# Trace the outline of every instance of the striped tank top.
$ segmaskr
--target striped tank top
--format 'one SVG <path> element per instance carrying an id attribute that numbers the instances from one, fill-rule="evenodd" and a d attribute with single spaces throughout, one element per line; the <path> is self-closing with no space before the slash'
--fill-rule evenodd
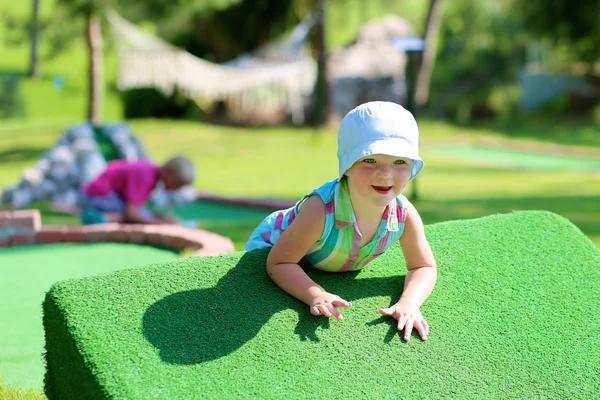
<path id="1" fill-rule="evenodd" d="M 312 195 L 319 195 L 325 205 L 325 224 L 322 236 L 310 249 L 303 260 L 321 270 L 336 272 L 360 270 L 400 239 L 403 233 L 406 216 L 406 210 L 404 206 L 408 200 L 401 194 L 396 199 L 386 206 L 378 229 L 373 239 L 363 247 L 359 247 L 361 237 L 351 203 L 347 185 L 347 178 L 341 180 L 332 180 L 303 197 L 294 207 L 274 212 L 264 219 L 255 230 L 246 244 L 245 249 L 249 250 L 272 247 L 279 237 L 293 221 L 298 213 L 303 202 Z"/>

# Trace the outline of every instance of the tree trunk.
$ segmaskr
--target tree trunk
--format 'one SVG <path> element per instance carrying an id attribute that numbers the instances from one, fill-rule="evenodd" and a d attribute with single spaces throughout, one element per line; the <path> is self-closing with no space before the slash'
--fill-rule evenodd
<path id="1" fill-rule="evenodd" d="M 426 104 L 428 99 L 431 77 L 435 62 L 437 47 L 443 12 L 443 0 L 430 0 L 430 4 L 424 27 L 424 31 L 425 49 L 423 55 L 422 62 L 418 75 L 415 99 L 415 107 L 420 108 Z"/>
<path id="2" fill-rule="evenodd" d="M 31 42 L 30 68 L 29 75 L 30 77 L 35 79 L 39 78 L 40 73 L 39 72 L 38 46 L 39 26 L 38 22 L 39 20 L 39 0 L 33 0 L 33 6 L 31 22 L 30 28 Z"/>
<path id="3" fill-rule="evenodd" d="M 316 55 L 318 68 L 317 77 L 317 81 L 315 87 L 315 98 L 314 121 L 314 126 L 321 126 L 328 122 L 329 114 L 329 102 L 327 72 L 327 54 L 325 36 L 326 0 L 318 0 L 317 6 L 318 12 L 317 20 L 315 26 L 315 34 L 314 47 Z"/>
<path id="4" fill-rule="evenodd" d="M 87 27 L 87 39 L 89 59 L 89 73 L 88 96 L 88 120 L 95 126 L 101 126 L 102 120 L 103 90 L 103 46 L 100 16 L 93 10 L 89 16 Z"/>

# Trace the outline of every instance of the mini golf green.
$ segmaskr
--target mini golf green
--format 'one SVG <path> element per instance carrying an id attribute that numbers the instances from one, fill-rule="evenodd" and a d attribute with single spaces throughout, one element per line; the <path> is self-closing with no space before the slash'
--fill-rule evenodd
<path id="1" fill-rule="evenodd" d="M 4 385 L 15 387 L 23 387 L 42 388 L 44 372 L 43 356 L 44 346 L 44 334 L 42 324 L 42 302 L 46 292 L 56 281 L 99 274 L 129 267 L 133 267 L 173 259 L 177 255 L 173 252 L 141 245 L 109 243 L 77 244 L 62 243 L 42 245 L 0 248 L 0 376 Z M 93 301 L 90 297 L 82 302 Z"/>
<path id="2" fill-rule="evenodd" d="M 177 208 L 176 213 L 179 218 L 186 220 L 192 220 L 216 222 L 230 221 L 261 220 L 275 210 L 273 210 L 226 203 L 210 200 L 200 199 Z"/>
<path id="3" fill-rule="evenodd" d="M 179 207 L 175 210 L 177 216 L 184 220 L 192 220 L 199 221 L 198 228 L 212 232 L 230 238 L 233 242 L 236 250 L 242 250 L 245 243 L 258 224 L 268 215 L 274 210 L 220 202 L 211 200 L 201 199 L 183 206 Z"/>
<path id="4" fill-rule="evenodd" d="M 584 157 L 578 157 L 563 155 L 556 155 L 488 147 L 473 145 L 455 145 L 449 146 L 432 147 L 429 151 L 434 154 L 475 161 L 490 166 L 528 170 L 549 170 L 592 171 L 600 171 L 600 159 Z"/>

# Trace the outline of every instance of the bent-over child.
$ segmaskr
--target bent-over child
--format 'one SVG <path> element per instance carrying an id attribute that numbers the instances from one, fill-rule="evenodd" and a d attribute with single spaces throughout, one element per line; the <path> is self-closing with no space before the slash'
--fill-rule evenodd
<path id="1" fill-rule="evenodd" d="M 104 172 L 81 188 L 82 196 L 82 204 L 81 219 L 84 224 L 91 224 L 112 222 L 150 224 L 175 224 L 179 222 L 176 217 L 168 216 L 154 215 L 143 209 L 143 207 L 160 181 L 167 191 L 177 190 L 192 183 L 195 177 L 195 169 L 193 163 L 187 158 L 183 156 L 174 156 L 161 166 L 157 165 L 150 161 L 144 159 L 135 161 L 117 160 L 109 162 Z"/>
<path id="2" fill-rule="evenodd" d="M 272 213 L 255 230 L 246 244 L 246 250 L 271 247 L 266 266 L 269 276 L 280 288 L 308 305 L 313 315 L 335 316 L 339 321 L 343 318 L 339 308 L 353 306 L 350 302 L 320 286 L 309 277 L 300 265 L 308 264 L 321 270 L 339 272 L 360 270 L 399 240 L 406 263 L 407 273 L 401 297 L 393 306 L 379 310 L 380 314 L 396 318 L 398 331 L 404 330 L 404 340 L 409 340 L 412 330 L 416 329 L 423 341 L 428 339 L 429 327 L 419 309 L 433 290 L 437 277 L 436 263 L 425 234 L 421 217 L 415 208 L 402 193 L 409 181 L 419 174 L 424 164 L 418 153 L 419 134 L 417 124 L 412 114 L 401 106 L 390 102 L 369 102 L 356 107 L 344 117 L 338 131 L 338 147 L 339 175 L 337 179 L 325 183 L 302 198 L 294 207 Z"/>

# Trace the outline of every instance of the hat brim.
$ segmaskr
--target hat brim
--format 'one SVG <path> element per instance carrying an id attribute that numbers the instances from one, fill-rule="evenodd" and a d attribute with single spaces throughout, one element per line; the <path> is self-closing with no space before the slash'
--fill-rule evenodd
<path id="1" fill-rule="evenodd" d="M 381 139 L 363 142 L 358 144 L 346 152 L 339 160 L 339 180 L 343 177 L 345 173 L 355 162 L 364 157 L 379 154 L 411 159 L 413 164 L 409 180 L 413 179 L 420 173 L 424 166 L 424 163 L 413 146 L 401 139 L 394 138 L 388 139 Z"/>

